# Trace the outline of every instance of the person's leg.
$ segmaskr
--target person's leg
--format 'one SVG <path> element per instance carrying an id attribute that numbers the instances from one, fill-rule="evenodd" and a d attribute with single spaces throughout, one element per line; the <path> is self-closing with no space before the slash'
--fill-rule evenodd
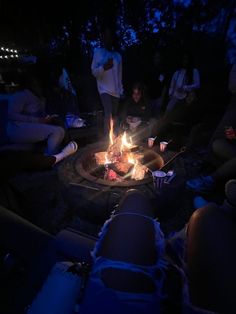
<path id="1" fill-rule="evenodd" d="M 236 256 L 234 248 L 236 243 L 236 235 L 235 220 L 221 210 L 216 206 L 211 204 L 196 211 L 191 217 L 188 228 L 187 245 L 187 268 L 189 276 L 189 281 L 190 295 L 193 305 L 220 313 L 235 313 L 235 289 L 234 291 L 236 276 L 235 266 L 236 260 Z"/>
<path id="2" fill-rule="evenodd" d="M 212 148 L 213 152 L 216 156 L 222 160 L 228 160 L 233 158 L 236 157 L 236 145 L 235 143 L 231 143 L 226 139 L 216 139 L 212 144 Z"/>
<path id="3" fill-rule="evenodd" d="M 118 117 L 118 113 L 119 103 L 120 99 L 116 97 L 111 96 L 112 98 L 112 116 L 114 123 L 114 129 L 117 133 L 119 124 Z"/>
<path id="4" fill-rule="evenodd" d="M 157 241 L 159 240 L 152 219 L 154 216 L 150 203 L 142 194 L 136 191 L 137 192 L 129 192 L 121 202 L 118 211 L 118 215 L 113 218 L 110 223 L 107 230 L 103 235 L 100 241 L 96 254 L 97 257 L 100 256 L 111 260 L 146 266 L 151 266 L 156 264 L 158 258 Z M 152 280 L 143 274 L 137 273 L 131 271 L 112 268 L 112 262 L 110 266 L 102 271 L 102 279 L 107 286 L 114 289 L 123 291 L 144 292 L 150 292 L 155 290 Z"/>
<path id="5" fill-rule="evenodd" d="M 47 142 L 47 154 L 52 155 L 58 152 L 58 149 L 64 137 L 65 133 L 64 129 L 60 127 L 51 125 L 44 124 L 26 123 L 18 123 L 17 125 L 13 126 L 8 130 L 8 134 L 11 141 L 15 143 L 35 143 L 40 142 L 46 140 Z"/>
<path id="6" fill-rule="evenodd" d="M 39 255 L 53 238 L 51 235 L 27 221 L 19 216 L 8 210 L 0 206 L 0 241 L 1 245 L 25 261 L 30 264 L 34 261 L 35 257 Z"/>
<path id="7" fill-rule="evenodd" d="M 21 172 L 28 171 L 35 171 L 50 170 L 53 165 L 54 165 L 56 161 L 56 157 L 52 156 L 45 156 L 41 154 L 36 154 L 30 151 L 8 151 L 4 152 L 1 152 L 0 157 L 0 174 L 1 172 L 0 183 L 7 182 L 8 179 L 16 175 Z"/>
<path id="8" fill-rule="evenodd" d="M 106 93 L 104 93 L 100 95 L 102 104 L 104 109 L 104 134 L 108 135 L 109 134 L 110 126 L 110 120 L 112 117 L 112 96 Z"/>
<path id="9" fill-rule="evenodd" d="M 211 175 L 215 182 L 223 182 L 223 183 L 231 179 L 232 179 L 236 178 L 236 157 L 235 157 L 230 160 L 226 162 L 221 166 L 213 173 Z"/>

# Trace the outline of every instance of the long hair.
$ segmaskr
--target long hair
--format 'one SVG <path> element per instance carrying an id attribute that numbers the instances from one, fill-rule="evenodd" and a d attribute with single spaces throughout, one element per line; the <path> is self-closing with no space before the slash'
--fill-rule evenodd
<path id="1" fill-rule="evenodd" d="M 133 91 L 133 90 L 137 89 L 141 94 L 141 101 L 145 102 L 147 101 L 146 90 L 145 84 L 144 86 L 141 82 L 137 82 L 133 84 L 132 89 L 132 93 Z"/>

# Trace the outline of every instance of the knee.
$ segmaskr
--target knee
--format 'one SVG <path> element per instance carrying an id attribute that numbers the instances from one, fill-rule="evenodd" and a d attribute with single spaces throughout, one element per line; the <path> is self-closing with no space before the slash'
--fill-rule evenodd
<path id="1" fill-rule="evenodd" d="M 58 138 L 63 139 L 65 135 L 65 131 L 64 128 L 57 126 L 56 128 L 55 126 L 55 131 L 54 131 Z"/>
<path id="2" fill-rule="evenodd" d="M 212 144 L 212 150 L 214 154 L 220 156 L 222 155 L 222 150 L 223 152 L 226 142 L 225 144 L 225 140 L 221 139 L 216 139 Z"/>

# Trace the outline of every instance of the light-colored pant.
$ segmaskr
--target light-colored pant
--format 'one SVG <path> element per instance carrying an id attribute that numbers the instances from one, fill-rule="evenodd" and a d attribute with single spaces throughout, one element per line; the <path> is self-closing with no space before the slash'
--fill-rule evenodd
<path id="1" fill-rule="evenodd" d="M 116 119 L 119 103 L 119 98 L 113 96 L 106 93 L 102 93 L 100 96 L 101 100 L 104 110 L 104 133 L 107 134 L 109 133 L 110 127 L 110 120 L 112 117 L 115 121 Z M 115 123 L 116 125 L 116 120 Z"/>
<path id="2" fill-rule="evenodd" d="M 7 132 L 8 136 L 11 142 L 16 143 L 27 144 L 31 144 L 44 141 L 47 141 L 47 147 L 46 154 L 51 155 L 58 153 L 59 146 L 62 142 L 65 135 L 65 131 L 62 127 L 46 124 L 32 123 L 12 122 L 8 122 Z"/>

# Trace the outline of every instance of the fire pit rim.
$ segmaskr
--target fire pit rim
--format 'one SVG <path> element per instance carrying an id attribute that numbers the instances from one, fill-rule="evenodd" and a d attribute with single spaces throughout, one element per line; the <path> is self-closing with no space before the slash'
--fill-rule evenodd
<path id="1" fill-rule="evenodd" d="M 75 164 L 75 168 L 78 173 L 84 178 L 94 183 L 99 184 L 106 186 L 123 187 L 129 187 L 147 184 L 151 182 L 152 181 L 152 177 L 146 178 L 142 180 L 131 180 L 123 182 L 111 181 L 107 181 L 109 180 L 102 179 L 90 174 L 89 172 L 84 169 L 83 165 L 83 161 L 89 157 L 97 152 L 102 151 L 106 151 L 107 147 L 108 146 L 106 142 L 97 142 L 99 143 L 94 143 L 90 145 L 88 145 L 82 150 L 80 155 L 77 159 Z M 145 148 L 145 151 L 151 151 L 151 152 L 156 154 L 158 158 L 160 158 L 162 165 L 164 165 L 164 161 L 160 154 L 157 153 L 152 150 Z"/>

